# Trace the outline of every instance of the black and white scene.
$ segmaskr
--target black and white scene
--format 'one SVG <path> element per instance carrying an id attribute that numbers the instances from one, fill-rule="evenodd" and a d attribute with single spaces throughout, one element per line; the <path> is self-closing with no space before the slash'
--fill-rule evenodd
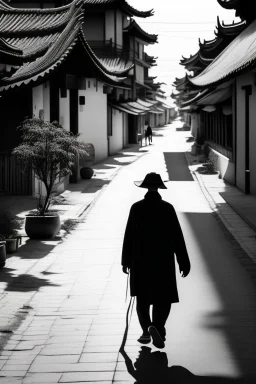
<path id="1" fill-rule="evenodd" d="M 0 384 L 256 384 L 256 12 L 253 0 L 0 0 Z"/>

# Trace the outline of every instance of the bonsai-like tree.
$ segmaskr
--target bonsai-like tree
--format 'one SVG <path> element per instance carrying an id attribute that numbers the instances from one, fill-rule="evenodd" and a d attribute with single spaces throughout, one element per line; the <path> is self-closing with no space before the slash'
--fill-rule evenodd
<path id="1" fill-rule="evenodd" d="M 26 118 L 18 128 L 22 133 L 22 143 L 13 150 L 13 154 L 23 161 L 25 165 L 31 165 L 36 177 L 44 184 L 46 192 L 46 196 L 44 196 L 43 203 L 39 203 L 38 210 L 39 215 L 45 215 L 49 207 L 51 200 L 51 196 L 54 184 L 60 178 L 72 173 L 72 167 L 75 163 L 77 155 L 84 156 L 88 156 L 84 143 L 78 140 L 78 136 L 64 129 L 57 121 L 51 122 L 38 118 Z"/>

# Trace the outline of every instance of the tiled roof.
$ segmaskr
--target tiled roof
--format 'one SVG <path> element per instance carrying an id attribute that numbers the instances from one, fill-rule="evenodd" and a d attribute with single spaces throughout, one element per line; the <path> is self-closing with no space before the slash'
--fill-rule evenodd
<path id="1" fill-rule="evenodd" d="M 187 58 L 183 57 L 182 58 L 179 64 L 185 66 L 189 70 L 197 71 L 201 71 L 213 61 L 227 46 L 230 42 L 242 32 L 246 27 L 246 21 L 241 21 L 237 23 L 229 24 L 220 23 L 219 16 L 217 19 L 217 32 L 215 31 L 216 38 L 208 41 L 201 42 L 199 38 L 199 49 L 197 53 Z"/>
<path id="2" fill-rule="evenodd" d="M 131 70 L 134 66 L 134 65 L 132 62 L 128 61 L 128 62 L 120 58 L 99 58 L 99 60 L 105 68 L 112 72 L 114 74 L 120 75 L 125 74 Z"/>
<path id="3" fill-rule="evenodd" d="M 136 100 L 136 101 L 143 106 L 149 108 L 153 105 L 156 104 L 152 101 L 153 102 L 146 101 L 139 99 Z"/>
<path id="4" fill-rule="evenodd" d="M 23 63 L 23 54 L 22 50 L 19 49 L 8 43 L 2 38 L 0 38 L 0 62 L 1 64 L 20 65 Z"/>
<path id="5" fill-rule="evenodd" d="M 68 6 L 55 9 L 32 10 L 14 9 L 16 8 L 2 9 L 0 6 L 0 36 L 6 43 L 23 52 L 23 61 L 30 61 L 44 54 L 57 39 L 58 39 L 70 22 L 77 17 L 79 11 L 82 18 L 82 9 L 81 11 L 82 0 L 76 0 Z"/>
<path id="6" fill-rule="evenodd" d="M 129 5 L 127 1 L 123 0 L 83 0 L 84 2 L 84 7 L 87 8 L 94 8 L 100 6 L 104 6 L 110 8 L 114 6 L 121 9 L 124 12 L 131 16 L 141 17 L 144 18 L 152 16 L 154 13 L 153 9 L 152 9 L 148 11 L 141 11 L 136 9 L 130 5 Z"/>
<path id="7" fill-rule="evenodd" d="M 133 112 L 136 112 L 136 114 L 140 114 L 141 115 L 146 114 L 147 111 L 146 111 L 141 108 L 137 108 L 131 103 L 133 102 L 127 102 L 125 103 L 121 103 L 119 104 L 120 106 L 125 108 Z"/>
<path id="8" fill-rule="evenodd" d="M 233 40 L 207 68 L 197 76 L 193 78 L 188 78 L 189 82 L 198 87 L 205 87 L 211 85 L 215 85 L 235 76 L 244 71 L 247 71 L 255 65 L 256 61 L 256 20 L 255 20 Z"/>
<path id="9" fill-rule="evenodd" d="M 120 104 L 112 102 L 110 102 L 107 104 L 111 106 L 111 107 L 123 112 L 125 112 L 132 115 L 142 115 L 141 111 L 130 108 L 127 105 L 127 103 Z"/>
<path id="10" fill-rule="evenodd" d="M 82 6 L 82 0 L 75 0 L 71 4 L 59 8 L 45 9 L 19 9 L 11 8 L 7 10 L 0 9 L 1 14 L 0 19 L 0 31 L 1 35 L 13 36 L 30 35 L 38 35 L 52 32 L 52 33 L 68 23 L 68 21 L 76 11 L 77 7 Z"/>
<path id="11" fill-rule="evenodd" d="M 148 55 L 145 51 L 144 56 L 145 62 L 149 63 L 151 67 L 154 66 L 156 66 L 157 65 L 156 60 L 159 58 L 157 57 L 152 56 Z"/>
<path id="12" fill-rule="evenodd" d="M 44 77 L 59 66 L 68 56 L 76 44 L 82 44 L 83 50 L 83 56 L 80 60 L 85 60 L 85 63 L 89 62 L 94 68 L 98 76 L 104 81 L 112 84 L 121 82 L 126 78 L 119 75 L 124 72 L 119 68 L 119 72 L 115 71 L 102 63 L 93 52 L 86 41 L 83 34 L 81 26 L 83 22 L 83 0 L 75 0 L 68 6 L 57 8 L 54 13 L 51 9 L 47 10 L 45 9 L 38 13 L 36 20 L 32 18 L 33 22 L 25 26 L 24 19 L 26 23 L 30 15 L 34 16 L 36 10 L 26 10 L 25 15 L 21 9 L 13 11 L 5 10 L 0 9 L 0 20 L 4 20 L 4 29 L 2 22 L 0 30 L 0 38 L 15 48 L 23 51 L 24 64 L 14 73 L 9 77 L 2 78 L 0 82 L 0 91 L 7 90 L 8 88 L 18 86 L 24 83 L 26 84 L 31 81 L 35 81 L 40 77 Z M 14 26 L 15 22 L 21 35 L 17 34 Z M 51 30 L 47 30 L 46 25 L 47 19 Z M 42 17 L 43 23 L 39 22 Z"/>
<path id="13" fill-rule="evenodd" d="M 244 28 L 245 30 L 246 25 L 246 21 L 240 21 L 236 23 L 235 24 L 234 20 L 232 24 L 225 24 L 223 21 L 221 24 L 219 17 L 217 17 L 217 32 L 215 32 L 216 35 L 221 36 L 235 35 L 236 36 L 240 33 L 241 33 Z"/>
<path id="14" fill-rule="evenodd" d="M 136 22 L 135 20 L 132 20 L 128 26 L 122 31 L 127 32 L 131 35 L 140 38 L 148 43 L 152 44 L 157 42 L 158 35 L 153 34 L 149 34 L 142 29 Z"/>
<path id="15" fill-rule="evenodd" d="M 206 90 L 203 90 L 197 93 L 197 95 L 192 97 L 188 100 L 184 101 L 181 102 L 182 106 L 188 106 L 194 104 L 203 97 L 209 93 L 209 89 L 204 89 Z M 181 97 L 182 99 L 182 94 Z M 177 98 L 176 99 L 177 101 Z"/>
<path id="16" fill-rule="evenodd" d="M 150 109 L 150 107 L 143 106 L 143 105 L 137 102 L 129 102 L 130 106 L 137 109 L 143 111 L 141 112 L 149 111 Z"/>
<path id="17" fill-rule="evenodd" d="M 227 88 L 222 88 L 218 89 L 218 88 L 208 94 L 204 96 L 199 100 L 198 100 L 196 104 L 199 105 L 214 105 L 222 102 L 228 99 L 232 96 L 231 88 L 229 87 L 225 87 Z"/>
<path id="18" fill-rule="evenodd" d="M 150 100 L 146 99 L 148 101 L 140 100 L 142 99 L 138 99 L 135 101 L 131 101 L 123 103 L 113 103 L 113 101 L 110 105 L 114 108 L 118 109 L 122 111 L 136 115 L 142 115 L 148 113 L 161 114 L 165 112 L 166 108 L 170 108 L 170 106 L 165 105 L 155 105 L 160 103 L 159 102 L 154 100 Z"/>

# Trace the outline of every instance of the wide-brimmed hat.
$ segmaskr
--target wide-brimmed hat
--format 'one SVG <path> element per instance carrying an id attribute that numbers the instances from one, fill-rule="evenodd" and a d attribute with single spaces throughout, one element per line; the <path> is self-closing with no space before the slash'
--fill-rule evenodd
<path id="1" fill-rule="evenodd" d="M 149 173 L 145 176 L 144 180 L 138 181 L 134 181 L 134 184 L 139 187 L 141 188 L 145 188 L 156 187 L 160 189 L 167 189 L 167 188 L 162 180 L 160 175 L 152 172 L 153 173 Z"/>

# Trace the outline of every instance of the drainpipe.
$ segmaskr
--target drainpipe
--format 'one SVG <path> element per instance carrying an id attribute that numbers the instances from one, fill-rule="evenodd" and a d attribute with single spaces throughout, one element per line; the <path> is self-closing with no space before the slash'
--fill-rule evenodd
<path id="1" fill-rule="evenodd" d="M 249 119 L 250 115 L 249 108 L 250 107 L 249 102 L 249 98 L 252 93 L 252 85 L 246 85 L 248 86 L 243 86 L 242 88 L 245 92 L 245 194 L 250 194 L 250 128 Z"/>

